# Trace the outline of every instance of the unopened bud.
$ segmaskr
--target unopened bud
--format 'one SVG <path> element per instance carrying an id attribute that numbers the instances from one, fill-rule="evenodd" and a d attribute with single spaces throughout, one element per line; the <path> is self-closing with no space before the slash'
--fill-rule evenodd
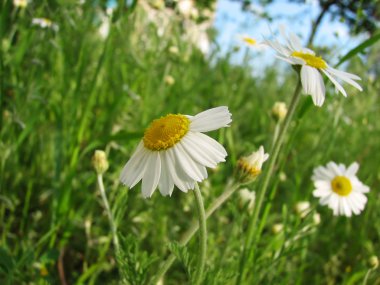
<path id="1" fill-rule="evenodd" d="M 282 225 L 284 224 L 278 223 L 276 225 L 275 223 L 272 227 L 272 233 L 277 234 L 278 234 L 283 231 L 284 226 Z"/>
<path id="2" fill-rule="evenodd" d="M 288 111 L 285 103 L 283 102 L 276 102 L 273 107 L 271 113 L 272 113 L 272 117 L 278 122 L 282 122 L 286 116 Z"/>
<path id="3" fill-rule="evenodd" d="M 315 225 L 319 225 L 321 222 L 321 217 L 319 213 L 314 213 L 313 216 L 313 221 Z"/>
<path id="4" fill-rule="evenodd" d="M 249 212 L 251 212 L 253 210 L 256 196 L 255 191 L 251 191 L 247 188 L 242 188 L 244 189 L 239 190 L 239 198 L 240 206 L 242 209 L 245 205 L 249 205 L 247 207 Z"/>
<path id="5" fill-rule="evenodd" d="M 307 216 L 307 215 L 310 211 L 310 202 L 306 201 L 301 201 L 297 203 L 296 203 L 295 207 L 295 211 L 299 216 L 299 217 L 303 218 Z"/>
<path id="6" fill-rule="evenodd" d="M 264 153 L 264 149 L 263 146 L 260 146 L 259 150 L 255 152 L 254 152 L 249 156 L 240 158 L 238 161 L 237 165 L 238 179 L 241 183 L 245 183 L 244 184 L 253 182 L 260 174 L 261 173 L 262 165 L 268 158 L 269 154 Z"/>
<path id="7" fill-rule="evenodd" d="M 371 256 L 368 261 L 369 266 L 373 269 L 376 269 L 379 265 L 379 260 L 377 256 Z"/>
<path id="8" fill-rule="evenodd" d="M 107 162 L 107 157 L 105 152 L 101 150 L 96 150 L 92 158 L 92 162 L 93 166 L 98 174 L 102 174 L 108 169 L 109 165 L 108 160 Z"/>
<path id="9" fill-rule="evenodd" d="M 175 83 L 175 79 L 170 75 L 166 75 L 164 79 L 164 82 L 168 85 L 170 86 L 174 84 Z"/>

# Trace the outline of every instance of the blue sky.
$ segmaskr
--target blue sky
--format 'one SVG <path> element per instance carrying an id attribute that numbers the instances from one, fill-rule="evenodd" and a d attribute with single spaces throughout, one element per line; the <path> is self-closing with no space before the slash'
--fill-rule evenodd
<path id="1" fill-rule="evenodd" d="M 305 4 L 290 3 L 284 0 L 278 0 L 274 3 L 265 7 L 266 11 L 276 19 L 270 22 L 252 13 L 243 12 L 240 3 L 227 0 L 219 0 L 217 3 L 217 11 L 214 25 L 218 32 L 217 42 L 222 49 L 223 53 L 235 46 L 241 46 L 239 39 L 239 35 L 245 34 L 257 39 L 262 39 L 262 36 L 267 36 L 271 35 L 271 30 L 277 33 L 279 25 L 285 25 L 289 31 L 295 32 L 306 43 L 311 30 L 311 22 L 318 16 L 320 9 L 317 1 L 312 0 Z M 332 22 L 330 16 L 326 15 L 317 33 L 314 43 L 319 46 L 327 46 L 333 49 L 333 53 L 337 56 L 331 60 L 337 60 L 337 57 L 343 55 L 348 51 L 364 40 L 364 36 L 352 38 L 349 34 L 348 27 L 344 24 L 337 21 Z M 234 56 L 233 60 L 236 64 L 242 61 L 245 48 Z M 260 53 L 252 49 L 251 53 L 256 53 L 255 58 L 260 59 Z M 265 9 L 255 4 L 254 9 L 259 11 Z M 266 52 L 261 55 L 267 57 Z"/>

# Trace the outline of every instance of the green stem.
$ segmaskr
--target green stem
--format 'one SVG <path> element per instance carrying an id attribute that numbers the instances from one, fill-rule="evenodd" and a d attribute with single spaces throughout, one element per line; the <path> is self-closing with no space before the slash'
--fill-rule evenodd
<path id="1" fill-rule="evenodd" d="M 196 182 L 195 187 L 195 188 L 193 192 L 196 199 L 197 210 L 198 212 L 200 229 L 199 236 L 199 253 L 197 266 L 195 274 L 194 283 L 195 284 L 201 284 L 204 269 L 206 260 L 207 244 L 207 233 L 206 218 L 203 200 L 202 197 L 198 184 Z"/>
<path id="2" fill-rule="evenodd" d="M 262 186 L 260 192 L 259 192 L 257 201 L 255 205 L 253 216 L 250 222 L 248 229 L 248 235 L 246 239 L 242 256 L 240 262 L 239 268 L 239 272 L 236 284 L 241 284 L 241 283 L 245 276 L 246 270 L 246 263 L 251 257 L 253 250 L 251 250 L 257 222 L 261 209 L 262 205 L 269 183 L 271 177 L 282 145 L 288 128 L 300 98 L 301 84 L 299 79 L 293 95 L 292 100 L 289 106 L 288 112 L 283 123 L 277 139 L 270 153 L 270 158 L 267 170 L 263 179 Z"/>
<path id="3" fill-rule="evenodd" d="M 228 190 L 224 191 L 212 204 L 206 211 L 205 214 L 206 220 L 222 205 L 227 201 L 230 197 L 240 186 L 240 184 L 228 184 L 227 186 Z M 164 263 L 150 284 L 157 284 L 160 279 L 164 276 L 167 271 L 172 265 L 176 258 L 175 254 L 171 254 L 168 258 Z M 192 223 L 191 227 L 187 230 L 179 242 L 180 246 L 185 246 L 190 240 L 199 228 L 199 222 L 197 221 Z"/>
<path id="4" fill-rule="evenodd" d="M 97 179 L 101 195 L 104 205 L 109 221 L 111 228 L 113 238 L 113 242 L 115 247 L 116 253 L 117 255 L 120 251 L 118 250 L 120 249 L 119 242 L 117 234 L 117 228 L 114 220 L 113 215 L 110 209 L 107 197 L 106 196 L 105 189 L 104 187 L 102 174 L 97 174 Z"/>
<path id="5" fill-rule="evenodd" d="M 368 281 L 370 274 L 373 269 L 372 268 L 368 270 L 364 278 L 362 285 L 366 285 Z"/>

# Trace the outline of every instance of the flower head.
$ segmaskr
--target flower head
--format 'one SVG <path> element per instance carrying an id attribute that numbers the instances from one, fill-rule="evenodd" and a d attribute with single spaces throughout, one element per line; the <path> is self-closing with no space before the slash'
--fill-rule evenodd
<path id="1" fill-rule="evenodd" d="M 288 109 L 287 108 L 286 104 L 283 102 L 275 102 L 275 103 L 272 108 L 271 113 L 272 113 L 272 117 L 278 122 L 279 122 L 283 121 L 287 114 Z"/>
<path id="2" fill-rule="evenodd" d="M 175 81 L 174 77 L 170 75 L 166 75 L 164 78 L 164 82 L 168 85 L 170 86 L 174 84 L 175 82 Z"/>
<path id="3" fill-rule="evenodd" d="M 240 38 L 244 43 L 250 47 L 257 48 L 255 49 L 261 50 L 267 48 L 267 46 L 253 38 L 247 35 L 241 35 Z"/>
<path id="4" fill-rule="evenodd" d="M 45 18 L 33 18 L 32 21 L 32 25 L 34 25 L 39 26 L 39 27 L 44 29 L 46 28 L 50 28 L 56 31 L 59 29 L 58 25 L 54 23 L 49 19 Z"/>
<path id="5" fill-rule="evenodd" d="M 277 57 L 293 65 L 301 65 L 300 77 L 304 92 L 312 96 L 313 101 L 316 106 L 322 106 L 325 98 L 325 87 L 321 73 L 325 74 L 334 85 L 338 91 L 342 93 L 345 97 L 347 96 L 346 92 L 342 86 L 337 80 L 337 78 L 351 85 L 361 91 L 363 90 L 360 85 L 354 80 L 362 80 L 357 75 L 337 70 L 328 65 L 326 61 L 317 55 L 310 49 L 302 47 L 300 39 L 295 34 L 291 33 L 288 35 L 282 30 L 281 32 L 286 41 L 284 45 L 276 40 L 267 40 L 264 42 L 278 53 Z"/>
<path id="6" fill-rule="evenodd" d="M 329 208 L 333 210 L 333 215 L 344 215 L 350 218 L 353 212 L 357 216 L 364 208 L 368 198 L 363 194 L 369 192 L 369 187 L 368 187 L 358 180 L 356 174 L 359 168 L 359 164 L 355 162 L 353 163 L 347 168 L 342 164 L 337 165 L 335 162 L 329 162 L 326 167 L 321 166 L 314 169 L 313 177 L 314 185 L 316 189 L 312 192 L 314 196 L 320 198 L 320 205 L 328 205 Z"/>
<path id="7" fill-rule="evenodd" d="M 238 171 L 239 179 L 242 183 L 249 183 L 254 181 L 261 172 L 262 166 L 265 161 L 269 158 L 269 154 L 265 153 L 264 154 L 264 150 L 263 146 L 260 146 L 259 150 L 258 150 L 254 152 L 250 155 L 246 157 L 243 157 L 238 160 L 237 167 Z"/>
<path id="8" fill-rule="evenodd" d="M 308 214 L 310 211 L 310 202 L 306 201 L 299 201 L 301 202 L 297 202 L 295 206 L 295 211 L 301 218 L 305 218 Z"/>
<path id="9" fill-rule="evenodd" d="M 200 182 L 207 177 L 206 167 L 216 168 L 218 162 L 224 162 L 227 154 L 223 146 L 213 139 L 202 133 L 216 130 L 223 127 L 228 127 L 231 121 L 231 115 L 227 107 L 223 106 L 204 111 L 194 116 L 178 114 L 170 114 L 155 120 L 151 124 L 146 130 L 143 137 L 136 150 L 121 172 L 120 178 L 121 182 L 131 188 L 135 186 L 142 179 L 142 193 L 144 197 L 151 197 L 157 186 L 163 196 L 171 195 L 175 185 L 183 192 L 194 188 L 196 182 Z"/>
<path id="10" fill-rule="evenodd" d="M 247 207 L 250 212 L 253 210 L 255 202 L 256 196 L 256 195 L 255 191 L 252 191 L 247 188 L 243 188 L 239 190 L 240 206 L 242 207 L 246 205 L 248 205 Z"/>
<path id="11" fill-rule="evenodd" d="M 13 0 L 13 4 L 15 7 L 22 8 L 26 8 L 28 4 L 28 1 L 26 0 Z"/>
<path id="12" fill-rule="evenodd" d="M 93 166 L 98 174 L 102 174 L 108 169 L 109 165 L 108 160 L 107 162 L 107 157 L 105 152 L 101 150 L 96 150 L 92 158 L 92 162 Z"/>

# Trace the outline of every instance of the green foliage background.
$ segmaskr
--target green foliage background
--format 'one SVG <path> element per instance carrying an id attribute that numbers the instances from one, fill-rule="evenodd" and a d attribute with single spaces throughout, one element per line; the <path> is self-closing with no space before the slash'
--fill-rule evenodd
<path id="1" fill-rule="evenodd" d="M 100 5 L 88 2 L 81 5 L 76 1 L 45 1 L 41 4 L 32 3 L 25 9 L 15 9 L 10 0 L 1 3 L 1 106 L 0 153 L 0 284 L 62 284 L 58 268 L 62 267 L 68 284 L 119 284 L 122 276 L 125 282 L 132 284 L 147 284 L 171 249 L 180 258 L 167 274 L 164 284 L 187 284 L 193 260 L 198 250 L 195 237 L 187 249 L 178 248 L 174 243 L 196 218 L 193 196 L 175 190 L 171 198 L 165 198 L 156 193 L 148 200 L 142 199 L 139 188 L 131 190 L 119 184 L 118 177 L 150 121 L 167 113 L 193 114 L 214 106 L 227 105 L 233 115 L 232 127 L 211 134 L 225 146 L 229 154 L 227 161 L 216 170 L 209 170 L 210 179 L 200 185 L 207 206 L 224 191 L 227 181 L 232 177 L 237 158 L 252 152 L 262 145 L 268 150 L 271 146 L 275 124 L 269 113 L 275 101 L 289 101 L 296 82 L 296 74 L 290 69 L 284 74 L 275 66 L 267 68 L 259 78 L 251 76 L 257 67 L 248 52 L 242 65 L 231 65 L 232 50 L 225 56 L 213 53 L 207 58 L 189 42 L 183 40 L 184 27 L 178 15 L 171 18 L 170 28 L 160 37 L 157 32 L 160 27 L 147 20 L 146 11 L 139 6 L 120 9 L 111 24 L 109 36 L 104 40 L 97 33 L 104 13 Z M 322 108 L 313 107 L 310 97 L 303 97 L 271 183 L 272 195 L 265 201 L 268 215 L 254 264 L 250 264 L 247 284 L 360 284 L 369 268 L 368 257 L 379 254 L 380 218 L 379 203 L 380 161 L 379 81 L 367 72 L 377 70 L 379 48 L 375 45 L 365 50 L 366 57 L 352 57 L 347 70 L 362 77 L 363 93 L 345 85 L 349 98 L 335 93 L 329 82 L 326 102 Z M 237 194 L 208 220 L 209 233 L 206 284 L 234 284 L 250 212 Z M 349 218 L 333 217 L 330 210 L 320 206 L 311 194 L 313 186 L 310 178 L 313 168 L 331 161 L 349 164 L 355 160 L 360 163 L 359 178 L 371 188 L 366 209 L 360 216 Z M 95 149 L 105 149 L 111 166 L 104 176 L 108 197 L 118 221 L 123 253 L 118 264 L 115 258 L 109 225 L 96 185 L 96 175 L 90 163 Z M 294 213 L 294 205 L 301 200 L 311 201 L 314 211 L 321 213 L 321 224 L 313 225 L 312 214 L 302 219 Z M 59 30 L 43 29 L 30 25 L 33 17 L 48 17 L 59 26 Z M 377 270 L 371 272 L 368 284 L 380 284 L 380 276 Z M 285 224 L 283 233 L 275 234 L 270 230 L 275 223 Z M 168 74 L 176 80 L 172 86 L 164 81 Z M 172 46 L 178 47 L 179 53 L 169 52 Z M 333 56 L 333 51 L 323 54 L 326 59 Z M 255 183 L 250 190 L 257 190 Z"/>

